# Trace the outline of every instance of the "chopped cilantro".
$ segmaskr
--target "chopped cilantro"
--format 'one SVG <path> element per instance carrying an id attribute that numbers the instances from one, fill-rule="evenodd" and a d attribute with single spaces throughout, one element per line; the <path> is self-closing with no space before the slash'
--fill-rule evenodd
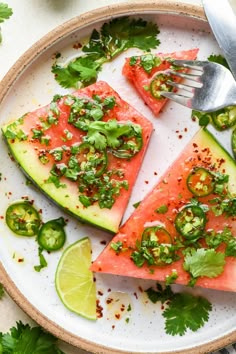
<path id="1" fill-rule="evenodd" d="M 168 210 L 168 206 L 165 204 L 162 205 L 155 210 L 156 213 L 161 214 L 165 214 Z"/>
<path id="2" fill-rule="evenodd" d="M 43 250 L 40 246 L 38 249 L 39 263 L 41 264 L 34 266 L 34 270 L 38 272 L 40 272 L 43 268 L 47 267 L 47 262 L 42 252 L 43 252 Z"/>
<path id="3" fill-rule="evenodd" d="M 151 72 L 154 67 L 158 67 L 161 63 L 161 58 L 153 54 L 149 53 L 148 54 L 142 55 L 141 54 L 140 60 L 140 64 L 147 73 L 151 73 Z"/>
<path id="4" fill-rule="evenodd" d="M 111 243 L 110 247 L 117 253 L 120 253 L 122 249 L 123 245 L 124 244 L 120 241 L 116 241 L 118 242 L 111 242 Z"/>
<path id="5" fill-rule="evenodd" d="M 139 201 L 133 204 L 134 209 L 135 208 L 136 208 L 140 205 L 141 201 Z"/>
<path id="6" fill-rule="evenodd" d="M 66 66 L 61 66 L 56 63 L 52 66 L 52 71 L 55 75 L 55 79 L 59 82 L 60 85 L 66 88 L 73 87 L 80 88 L 95 82 L 103 64 L 110 61 L 118 55 L 130 48 L 138 48 L 145 51 L 156 48 L 161 43 L 157 37 L 159 30 L 155 23 L 145 21 L 141 19 L 129 19 L 129 17 L 120 17 L 103 24 L 100 31 L 94 29 L 90 37 L 88 44 L 83 46 L 82 49 L 83 54 L 74 60 L 73 60 Z"/>
<path id="7" fill-rule="evenodd" d="M 178 278 L 178 274 L 176 270 L 173 270 L 171 274 L 167 275 L 166 278 L 165 284 L 167 285 L 171 285 L 172 284 L 176 282 L 174 281 Z"/>

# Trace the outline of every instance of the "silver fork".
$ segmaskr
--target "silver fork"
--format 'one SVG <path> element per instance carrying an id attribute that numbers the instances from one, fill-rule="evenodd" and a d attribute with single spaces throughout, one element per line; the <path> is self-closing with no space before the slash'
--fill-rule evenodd
<path id="1" fill-rule="evenodd" d="M 176 92 L 161 92 L 162 95 L 180 104 L 195 110 L 205 112 L 211 112 L 232 105 L 236 105 L 236 82 L 228 69 L 221 65 L 213 62 L 206 61 L 176 60 L 172 63 L 178 67 L 181 67 L 192 70 L 188 73 L 186 73 L 173 70 L 167 72 L 171 74 L 185 79 L 184 83 L 178 83 L 168 80 L 167 83 L 179 90 Z"/>

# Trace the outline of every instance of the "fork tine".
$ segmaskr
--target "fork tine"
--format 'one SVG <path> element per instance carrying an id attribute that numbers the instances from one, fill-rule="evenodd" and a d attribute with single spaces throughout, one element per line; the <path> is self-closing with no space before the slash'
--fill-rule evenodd
<path id="1" fill-rule="evenodd" d="M 185 73 L 172 70 L 168 71 L 168 73 L 169 74 L 182 78 L 191 80 L 196 81 L 198 81 L 199 75 L 189 74 Z"/>
<path id="2" fill-rule="evenodd" d="M 168 80 L 167 83 L 169 85 L 179 89 L 184 89 L 184 90 L 192 92 L 192 89 L 196 88 L 200 88 L 202 87 L 202 83 L 196 81 L 192 81 L 191 84 L 182 83 L 178 83 L 174 81 Z"/>
<path id="3" fill-rule="evenodd" d="M 175 102 L 185 106 L 191 108 L 191 101 L 192 97 L 185 96 L 183 95 L 179 95 L 171 92 L 167 92 L 163 91 L 165 92 L 160 92 L 161 95 L 172 100 L 172 101 L 176 101 Z"/>
<path id="4" fill-rule="evenodd" d="M 181 66 L 185 68 L 188 68 L 202 71 L 202 68 L 207 65 L 209 65 L 209 61 L 205 61 L 191 60 L 179 60 L 177 59 L 173 61 L 173 64 L 177 66 Z"/>

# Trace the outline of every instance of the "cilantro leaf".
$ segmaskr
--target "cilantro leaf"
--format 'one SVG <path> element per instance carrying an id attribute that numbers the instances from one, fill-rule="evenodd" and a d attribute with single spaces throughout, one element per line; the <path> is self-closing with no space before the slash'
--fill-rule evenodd
<path id="1" fill-rule="evenodd" d="M 8 6 L 8 5 L 4 3 L 0 3 L 0 23 L 4 22 L 7 19 L 9 19 L 13 12 L 11 8 L 9 7 Z M 0 43 L 2 42 L 2 38 L 1 29 L 0 27 Z"/>
<path id="2" fill-rule="evenodd" d="M 131 124 L 120 124 L 115 120 L 111 120 L 107 122 L 102 121 L 98 121 L 92 122 L 89 126 L 87 135 L 85 139 L 88 142 L 93 145 L 98 149 L 105 149 L 107 146 L 112 148 L 116 148 L 120 146 L 121 142 L 119 139 L 121 136 L 129 134 L 131 130 Z"/>
<path id="3" fill-rule="evenodd" d="M 207 299 L 200 296 L 195 296 L 189 293 L 184 292 L 182 293 L 174 293 L 168 284 L 164 289 L 161 284 L 157 283 L 157 290 L 150 288 L 145 291 L 147 294 L 149 299 L 154 303 L 159 301 L 167 306 L 163 312 L 163 316 L 165 319 L 165 330 L 167 334 L 174 335 L 183 335 L 186 331 L 188 329 L 195 331 L 202 327 L 209 318 L 209 313 L 212 309 L 212 305 Z"/>
<path id="4" fill-rule="evenodd" d="M 213 62 L 220 64 L 224 66 L 228 69 L 230 70 L 229 66 L 226 60 L 222 55 L 217 55 L 213 54 L 208 57 L 208 61 Z"/>
<path id="5" fill-rule="evenodd" d="M 202 276 L 206 276 L 210 278 L 216 277 L 222 273 L 224 269 L 225 261 L 225 257 L 224 253 L 217 252 L 213 249 L 208 249 L 200 248 L 196 250 L 191 249 L 185 256 L 184 262 L 183 266 L 186 271 L 190 273 L 193 278 L 196 278 Z"/>
<path id="6" fill-rule="evenodd" d="M 156 48 L 161 42 L 155 37 L 159 34 L 159 30 L 156 24 L 139 19 L 135 19 L 131 20 L 127 17 L 123 17 L 121 18 L 116 18 L 109 22 L 103 25 L 101 31 L 102 37 L 101 37 L 104 44 L 107 49 L 109 54 L 113 57 L 119 53 L 130 48 L 135 47 L 149 52 L 151 48 Z"/>
<path id="7" fill-rule="evenodd" d="M 154 288 L 149 288 L 146 290 L 144 291 L 146 292 L 149 299 L 150 300 L 154 303 L 158 302 L 159 300 L 162 304 L 165 303 L 167 301 L 169 301 L 174 295 L 174 294 L 170 286 L 168 284 L 164 289 L 161 284 L 157 283 L 156 286 L 157 286 L 157 290 L 152 289 Z"/>
<path id="8" fill-rule="evenodd" d="M 164 311 L 163 316 L 166 320 L 165 325 L 165 329 L 167 334 L 176 335 L 184 335 L 187 330 L 197 331 L 201 327 L 203 326 L 205 322 L 209 320 L 209 313 L 212 309 L 212 306 L 208 300 L 202 297 L 198 296 L 194 296 L 189 293 L 176 293 L 171 299 L 169 305 Z"/>
<path id="9" fill-rule="evenodd" d="M 52 72 L 53 74 L 54 72 L 56 81 L 58 81 L 62 87 L 66 88 L 75 87 L 73 88 L 78 88 L 77 84 L 80 79 L 80 73 L 78 72 L 79 73 L 74 72 L 74 73 L 70 71 L 69 67 L 64 67 L 57 65 L 53 65 L 52 70 Z"/>
<path id="10" fill-rule="evenodd" d="M 0 23 L 4 22 L 5 20 L 10 18 L 13 13 L 12 9 L 6 4 L 1 2 L 0 3 Z"/>
<path id="11" fill-rule="evenodd" d="M 110 61 L 118 55 L 128 49 L 134 47 L 146 51 L 156 47 L 161 43 L 157 37 L 159 30 L 155 23 L 145 21 L 141 19 L 134 19 L 130 20 L 129 17 L 122 17 L 120 18 L 116 18 L 108 22 L 103 24 L 100 31 L 93 30 L 88 43 L 82 47 L 82 55 L 72 61 L 66 66 L 61 66 L 56 63 L 52 67 L 52 71 L 55 75 L 55 78 L 61 86 L 66 88 L 73 87 L 78 88 L 86 86 L 96 81 L 98 74 L 103 64 Z"/>
<path id="12" fill-rule="evenodd" d="M 44 332 L 42 328 L 37 326 L 31 328 L 28 324 L 24 324 L 20 321 L 16 323 L 16 326 L 11 328 L 9 333 L 0 333 L 0 348 L 2 353 L 11 354 L 65 354 L 56 346 L 57 339 L 52 335 L 46 332 Z"/>

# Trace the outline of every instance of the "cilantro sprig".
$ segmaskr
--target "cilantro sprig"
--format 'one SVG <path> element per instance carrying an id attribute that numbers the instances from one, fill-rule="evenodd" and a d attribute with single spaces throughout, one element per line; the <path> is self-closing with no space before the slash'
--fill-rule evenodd
<path id="1" fill-rule="evenodd" d="M 196 331 L 204 325 L 204 323 L 208 321 L 209 317 L 209 313 L 212 309 L 211 303 L 205 298 L 201 296 L 195 296 L 189 292 L 174 293 L 169 285 L 164 288 L 157 282 L 157 289 L 150 288 L 146 290 L 149 299 L 154 303 L 159 301 L 163 304 L 165 304 L 165 309 L 163 313 L 163 317 L 165 318 L 165 330 L 167 334 L 173 335 L 184 335 L 188 329 Z"/>
<path id="2" fill-rule="evenodd" d="M 12 9 L 5 3 L 0 2 L 0 23 L 4 22 L 5 20 L 10 18 L 10 17 L 13 13 Z"/>
<path id="3" fill-rule="evenodd" d="M 2 23 L 6 20 L 10 18 L 13 13 L 12 9 L 5 3 L 0 2 L 0 23 Z M 0 31 L 0 44 L 2 41 L 1 28 Z"/>
<path id="4" fill-rule="evenodd" d="M 55 75 L 55 78 L 60 85 L 65 88 L 73 87 L 78 88 L 86 86 L 95 82 L 103 64 L 110 61 L 129 48 L 137 48 L 146 51 L 156 48 L 161 43 L 157 37 L 160 32 L 158 26 L 154 23 L 145 21 L 141 19 L 131 19 L 128 17 L 120 17 L 103 24 L 100 31 L 94 29 L 87 44 L 82 47 L 82 54 L 74 60 L 70 61 L 67 66 L 63 66 L 56 63 L 52 66 L 52 71 Z"/>
<path id="5" fill-rule="evenodd" d="M 32 327 L 28 324 L 23 324 L 21 321 L 17 322 L 15 327 L 12 327 L 8 333 L 0 333 L 0 353 L 14 354 L 18 353 L 31 354 L 35 353 L 40 354 L 66 354 L 58 348 L 57 343 L 57 339 L 52 335 L 44 331 L 40 326 Z"/>

